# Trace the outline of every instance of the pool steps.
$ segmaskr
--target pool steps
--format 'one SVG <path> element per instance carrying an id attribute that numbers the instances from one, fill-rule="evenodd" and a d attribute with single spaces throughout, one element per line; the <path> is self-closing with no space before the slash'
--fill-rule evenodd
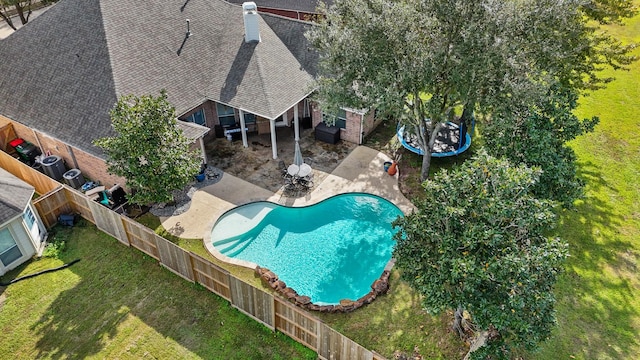
<path id="1" fill-rule="evenodd" d="M 254 239 L 254 237 L 242 240 L 237 236 L 230 238 L 221 240 L 213 242 L 213 244 L 218 250 L 222 254 L 230 257 L 234 257 L 247 247 Z"/>
<path id="2" fill-rule="evenodd" d="M 280 205 L 274 204 L 267 206 L 263 204 L 258 205 L 250 204 L 245 205 L 237 209 L 233 212 L 223 215 L 216 224 L 212 233 L 211 238 L 215 245 L 219 241 L 223 241 L 226 239 L 232 239 L 244 234 L 251 229 L 255 228 L 267 215 L 270 212 L 278 206 Z"/>

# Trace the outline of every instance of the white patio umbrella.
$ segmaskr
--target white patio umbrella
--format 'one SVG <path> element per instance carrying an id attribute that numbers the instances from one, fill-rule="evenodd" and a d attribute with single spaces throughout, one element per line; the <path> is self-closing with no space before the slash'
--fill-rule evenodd
<path id="1" fill-rule="evenodd" d="M 293 164 L 297 165 L 298 166 L 302 165 L 304 162 L 298 140 L 296 140 L 295 144 L 295 148 Z"/>

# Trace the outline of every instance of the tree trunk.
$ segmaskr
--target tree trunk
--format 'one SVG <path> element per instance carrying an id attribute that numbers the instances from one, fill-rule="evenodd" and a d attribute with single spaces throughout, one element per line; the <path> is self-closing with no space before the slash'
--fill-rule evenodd
<path id="1" fill-rule="evenodd" d="M 465 356 L 463 360 L 469 360 L 470 357 L 472 353 L 484 346 L 485 346 L 489 337 L 489 332 L 485 330 L 484 330 L 476 332 L 476 333 L 473 341 L 468 352 Z"/>
<path id="2" fill-rule="evenodd" d="M 491 335 L 490 331 L 486 330 L 482 330 L 476 331 L 474 325 L 464 318 L 464 310 L 462 307 L 458 307 L 454 313 L 454 321 L 452 327 L 457 333 L 461 339 L 466 341 L 470 339 L 470 334 L 473 334 L 473 338 L 468 353 L 465 355 L 464 360 L 468 360 L 473 352 L 486 345 Z"/>
<path id="3" fill-rule="evenodd" d="M 11 17 L 6 15 L 2 12 L 0 10 L 0 18 L 1 16 L 4 20 L 14 31 L 17 30 L 11 19 Z"/>
<path id="4" fill-rule="evenodd" d="M 15 8 L 19 17 L 23 26 L 24 25 L 27 23 L 27 20 L 24 15 L 24 9 L 18 1 L 15 5 Z"/>
<path id="5" fill-rule="evenodd" d="M 443 127 L 443 123 L 439 122 L 435 126 L 431 125 L 429 135 L 429 141 L 423 145 L 421 144 L 424 153 L 423 158 L 420 177 L 421 182 L 425 181 L 429 178 L 430 166 L 432 155 L 432 151 L 437 135 Z M 426 135 L 421 138 L 421 142 L 426 142 Z"/>
<path id="6" fill-rule="evenodd" d="M 423 182 L 427 180 L 429 176 L 430 167 L 431 159 L 431 153 L 430 149 L 426 149 L 423 156 L 421 170 L 420 177 L 420 181 Z"/>
<path id="7" fill-rule="evenodd" d="M 463 309 L 459 307 L 455 310 L 454 317 L 454 322 L 452 327 L 457 333 L 460 338 L 463 339 L 465 338 L 465 334 L 463 326 L 463 322 L 464 318 L 463 313 Z"/>

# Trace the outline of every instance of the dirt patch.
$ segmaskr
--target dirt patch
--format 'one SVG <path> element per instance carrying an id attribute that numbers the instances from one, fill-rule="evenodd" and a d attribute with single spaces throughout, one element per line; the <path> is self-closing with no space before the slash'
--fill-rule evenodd
<path id="1" fill-rule="evenodd" d="M 277 129 L 276 135 L 277 141 L 277 159 L 273 159 L 270 134 L 250 134 L 248 138 L 248 148 L 243 147 L 241 140 L 229 141 L 225 138 L 220 138 L 210 141 L 206 146 L 207 153 L 209 158 L 208 164 L 268 190 L 276 192 L 284 185 L 283 170 L 293 162 L 295 147 L 294 135 L 292 129 L 286 127 Z M 313 129 L 305 129 L 301 131 L 299 143 L 304 161 L 314 169 L 314 183 L 318 184 L 342 162 L 346 157 L 357 145 L 342 140 L 335 144 L 323 143 L 314 139 Z"/>

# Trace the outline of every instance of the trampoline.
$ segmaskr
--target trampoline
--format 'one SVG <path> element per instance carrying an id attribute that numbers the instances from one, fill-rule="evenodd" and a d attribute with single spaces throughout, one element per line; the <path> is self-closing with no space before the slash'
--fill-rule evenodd
<path id="1" fill-rule="evenodd" d="M 460 126 L 452 122 L 447 122 L 440 131 L 436 138 L 431 156 L 434 157 L 445 157 L 457 155 L 467 150 L 471 144 L 471 136 L 467 129 L 466 125 L 463 121 Z M 398 124 L 397 136 L 402 145 L 407 149 L 419 155 L 424 155 L 424 151 L 418 143 L 416 135 L 405 130 L 405 126 Z M 473 119 L 471 132 L 473 132 L 473 128 L 475 124 Z"/>

